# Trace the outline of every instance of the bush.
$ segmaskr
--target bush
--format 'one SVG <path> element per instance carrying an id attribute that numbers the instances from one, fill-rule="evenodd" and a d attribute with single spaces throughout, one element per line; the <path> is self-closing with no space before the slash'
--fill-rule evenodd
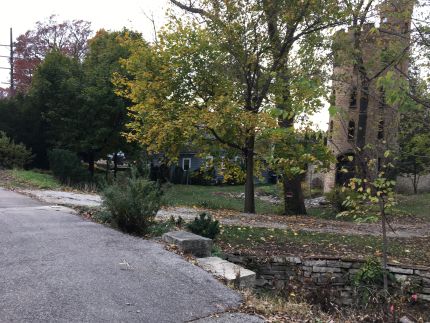
<path id="1" fill-rule="evenodd" d="M 204 212 L 199 215 L 199 218 L 196 217 L 193 221 L 194 222 L 189 223 L 187 227 L 193 233 L 212 239 L 214 239 L 220 232 L 219 222 L 217 220 L 213 220 L 211 215 L 208 214 Z"/>
<path id="2" fill-rule="evenodd" d="M 333 208 L 338 213 L 350 210 L 350 208 L 345 204 L 345 200 L 346 202 L 348 196 L 352 193 L 350 190 L 344 189 L 341 187 L 336 187 L 328 193 L 324 194 L 328 202 Z"/>
<path id="3" fill-rule="evenodd" d="M 27 149 L 23 144 L 17 144 L 4 133 L 0 131 L 0 168 L 22 168 L 31 161 L 32 157 L 31 150 Z"/>
<path id="4" fill-rule="evenodd" d="M 76 154 L 70 151 L 62 149 L 53 149 L 48 153 L 48 157 L 51 171 L 62 183 L 68 184 L 75 183 L 79 183 L 88 180 L 88 172 L 83 168 L 80 160 Z"/>
<path id="5" fill-rule="evenodd" d="M 383 289 L 383 279 L 384 269 L 383 269 L 380 261 L 376 258 L 373 257 L 366 260 L 366 261 L 361 267 L 358 271 L 353 278 L 353 281 L 358 298 L 358 305 L 370 306 L 384 303 L 386 295 Z M 387 271 L 387 279 L 391 285 L 396 282 L 395 278 L 393 274 Z"/>
<path id="6" fill-rule="evenodd" d="M 223 183 L 230 185 L 241 185 L 245 183 L 246 179 L 246 174 L 243 168 L 240 166 L 234 163 L 229 161 L 225 161 L 224 163 L 224 167 L 221 172 L 221 173 L 223 177 Z"/>
<path id="7" fill-rule="evenodd" d="M 160 208 L 162 193 L 159 187 L 156 183 L 146 180 L 133 177 L 128 179 L 126 185 L 121 185 L 116 183 L 105 188 L 103 192 L 103 204 L 112 215 L 112 222 L 120 229 L 128 233 L 142 234 L 147 233 L 149 227 L 153 222 L 156 214 Z"/>
<path id="8" fill-rule="evenodd" d="M 216 180 L 216 172 L 214 166 L 206 168 L 204 167 L 199 168 L 199 169 L 192 172 L 191 177 L 191 181 L 190 179 L 191 184 L 196 185 L 211 185 L 215 184 Z"/>

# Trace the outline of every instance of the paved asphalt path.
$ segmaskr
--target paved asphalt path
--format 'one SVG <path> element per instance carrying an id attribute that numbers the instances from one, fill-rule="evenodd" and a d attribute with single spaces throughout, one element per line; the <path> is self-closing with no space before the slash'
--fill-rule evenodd
<path id="1" fill-rule="evenodd" d="M 19 194 L 0 189 L 0 322 L 166 322 L 183 322 L 201 318 L 240 304 L 240 296 L 220 283 L 203 270 L 164 250 L 160 244 L 126 235 L 98 224 L 83 220 L 70 209 L 46 205 Z"/>

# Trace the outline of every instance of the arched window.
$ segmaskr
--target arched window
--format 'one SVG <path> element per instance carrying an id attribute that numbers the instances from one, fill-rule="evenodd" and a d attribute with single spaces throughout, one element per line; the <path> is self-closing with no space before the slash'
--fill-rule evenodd
<path id="1" fill-rule="evenodd" d="M 355 123 L 352 119 L 350 122 L 349 120 L 348 127 L 348 140 L 352 141 L 355 137 Z"/>
<path id="2" fill-rule="evenodd" d="M 351 91 L 350 98 L 350 108 L 352 109 L 357 108 L 357 88 L 355 87 L 353 87 Z"/>
<path id="3" fill-rule="evenodd" d="M 384 139 L 384 121 L 382 120 L 380 120 L 378 124 L 378 131 L 377 138 L 380 140 Z"/>

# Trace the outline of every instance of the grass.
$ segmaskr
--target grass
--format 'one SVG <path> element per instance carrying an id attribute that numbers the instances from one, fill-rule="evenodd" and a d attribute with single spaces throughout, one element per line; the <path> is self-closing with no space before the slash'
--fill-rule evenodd
<path id="1" fill-rule="evenodd" d="M 241 251 L 246 253 L 266 255 L 268 250 L 270 254 L 295 254 L 303 256 L 318 255 L 328 255 L 333 256 L 365 258 L 371 256 L 380 255 L 381 249 L 381 240 L 379 237 L 363 235 L 344 235 L 338 234 L 263 228 L 242 227 L 234 226 L 224 226 L 218 239 L 218 243 L 222 248 L 224 252 L 234 252 Z M 389 238 L 389 257 L 391 261 L 404 263 L 428 265 L 428 259 L 430 259 L 430 241 L 426 238 L 413 238 L 409 239 Z"/>
<path id="2" fill-rule="evenodd" d="M 7 170 L 1 171 L 0 180 L 0 185 L 10 188 L 26 188 L 45 189 L 56 190 L 61 188 L 61 184 L 49 173 L 33 170 L 19 170 L 16 169 L 12 170 Z"/>
<path id="3" fill-rule="evenodd" d="M 193 206 L 211 209 L 227 209 L 239 211 L 243 211 L 244 205 L 244 199 L 234 196 L 244 192 L 244 186 L 209 186 L 187 185 L 172 185 L 166 190 L 165 199 L 169 206 L 186 206 L 193 207 Z M 280 206 L 257 199 L 255 200 L 257 213 L 268 214 L 276 214 L 280 213 Z M 257 185 L 257 189 L 261 187 Z"/>
<path id="4" fill-rule="evenodd" d="M 200 207 L 210 209 L 227 209 L 242 212 L 244 205 L 244 199 L 234 196 L 244 192 L 244 186 L 209 186 L 187 185 L 172 185 L 166 190 L 165 199 L 166 203 L 170 206 L 179 206 Z M 398 195 L 398 205 L 394 208 L 393 213 L 396 216 L 413 215 L 417 217 L 430 220 L 430 193 L 414 195 Z M 330 220 L 350 221 L 354 221 L 353 216 L 347 216 L 337 217 L 337 212 L 329 207 L 318 207 L 314 208 L 308 208 L 308 214 L 313 217 Z M 282 214 L 282 204 L 278 205 L 255 198 L 256 212 L 262 214 Z M 261 194 L 278 196 L 280 188 L 276 185 L 257 185 L 254 190 Z M 320 190 L 314 190 L 313 195 L 321 194 Z"/>
<path id="5" fill-rule="evenodd" d="M 396 196 L 397 204 L 388 213 L 395 217 L 412 216 L 426 220 L 430 220 L 430 193 L 421 193 L 423 194 L 411 195 L 405 195 L 399 194 Z M 307 210 L 309 215 L 322 219 L 333 220 L 347 221 L 351 222 L 356 221 L 352 215 L 345 215 L 338 217 L 337 213 L 334 209 L 329 207 L 327 208 L 320 207 L 322 208 L 310 208 Z M 377 214 L 377 206 L 374 206 L 375 214 Z"/>
<path id="6" fill-rule="evenodd" d="M 408 215 L 412 215 L 423 219 L 430 220 L 430 193 L 421 193 L 423 194 L 411 195 L 398 195 L 398 204 L 395 208 L 395 211 Z"/>

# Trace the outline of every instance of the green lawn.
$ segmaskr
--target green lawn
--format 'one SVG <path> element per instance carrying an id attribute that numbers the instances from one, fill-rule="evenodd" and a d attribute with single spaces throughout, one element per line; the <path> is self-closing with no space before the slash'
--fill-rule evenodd
<path id="1" fill-rule="evenodd" d="M 208 186 L 186 185 L 172 185 L 166 190 L 165 199 L 166 203 L 171 206 L 193 206 L 211 209 L 227 209 L 239 211 L 243 211 L 244 205 L 244 199 L 235 197 L 229 194 L 237 195 L 244 192 L 244 186 Z M 275 214 L 280 213 L 280 206 L 267 202 L 256 199 L 256 209 L 257 213 L 270 214 Z M 256 189 L 258 189 L 265 186 L 257 186 Z"/>
<path id="2" fill-rule="evenodd" d="M 421 193 L 423 194 L 411 195 L 398 195 L 398 204 L 395 208 L 395 210 L 402 214 L 411 215 L 425 219 L 430 220 L 430 193 Z"/>
<path id="3" fill-rule="evenodd" d="M 225 252 L 236 252 L 240 251 L 246 254 L 255 254 L 264 256 L 271 254 L 292 254 L 304 256 L 317 255 L 325 255 L 347 257 L 360 257 L 364 258 L 380 254 L 381 246 L 381 238 L 372 236 L 346 235 L 328 233 L 324 233 L 276 229 L 230 226 L 224 226 L 220 235 L 217 239 L 217 242 Z M 430 259 L 430 241 L 426 238 L 413 238 L 409 239 L 389 238 L 389 260 L 404 263 L 428 265 L 428 259 Z"/>
<path id="4" fill-rule="evenodd" d="M 211 209 L 226 209 L 239 211 L 243 211 L 244 199 L 233 196 L 244 192 L 244 186 L 209 186 L 187 185 L 170 185 L 166 190 L 165 199 L 166 203 L 171 206 L 193 206 Z M 411 215 L 430 220 L 430 193 L 415 195 L 398 195 L 398 205 L 394 208 L 393 212 L 395 216 Z M 353 216 L 343 217 L 336 217 L 337 213 L 329 207 L 320 207 L 316 208 L 309 208 L 308 212 L 310 216 L 326 219 L 349 221 L 354 221 Z M 276 205 L 256 198 L 256 209 L 257 213 L 266 214 L 282 214 L 282 205 Z M 255 191 L 270 195 L 277 195 L 280 188 L 276 185 L 256 185 Z"/>
<path id="5" fill-rule="evenodd" d="M 7 170 L 1 171 L 0 178 L 0 185 L 10 188 L 24 188 L 47 189 L 56 190 L 61 188 L 61 185 L 51 174 L 34 170 L 18 170 Z"/>

